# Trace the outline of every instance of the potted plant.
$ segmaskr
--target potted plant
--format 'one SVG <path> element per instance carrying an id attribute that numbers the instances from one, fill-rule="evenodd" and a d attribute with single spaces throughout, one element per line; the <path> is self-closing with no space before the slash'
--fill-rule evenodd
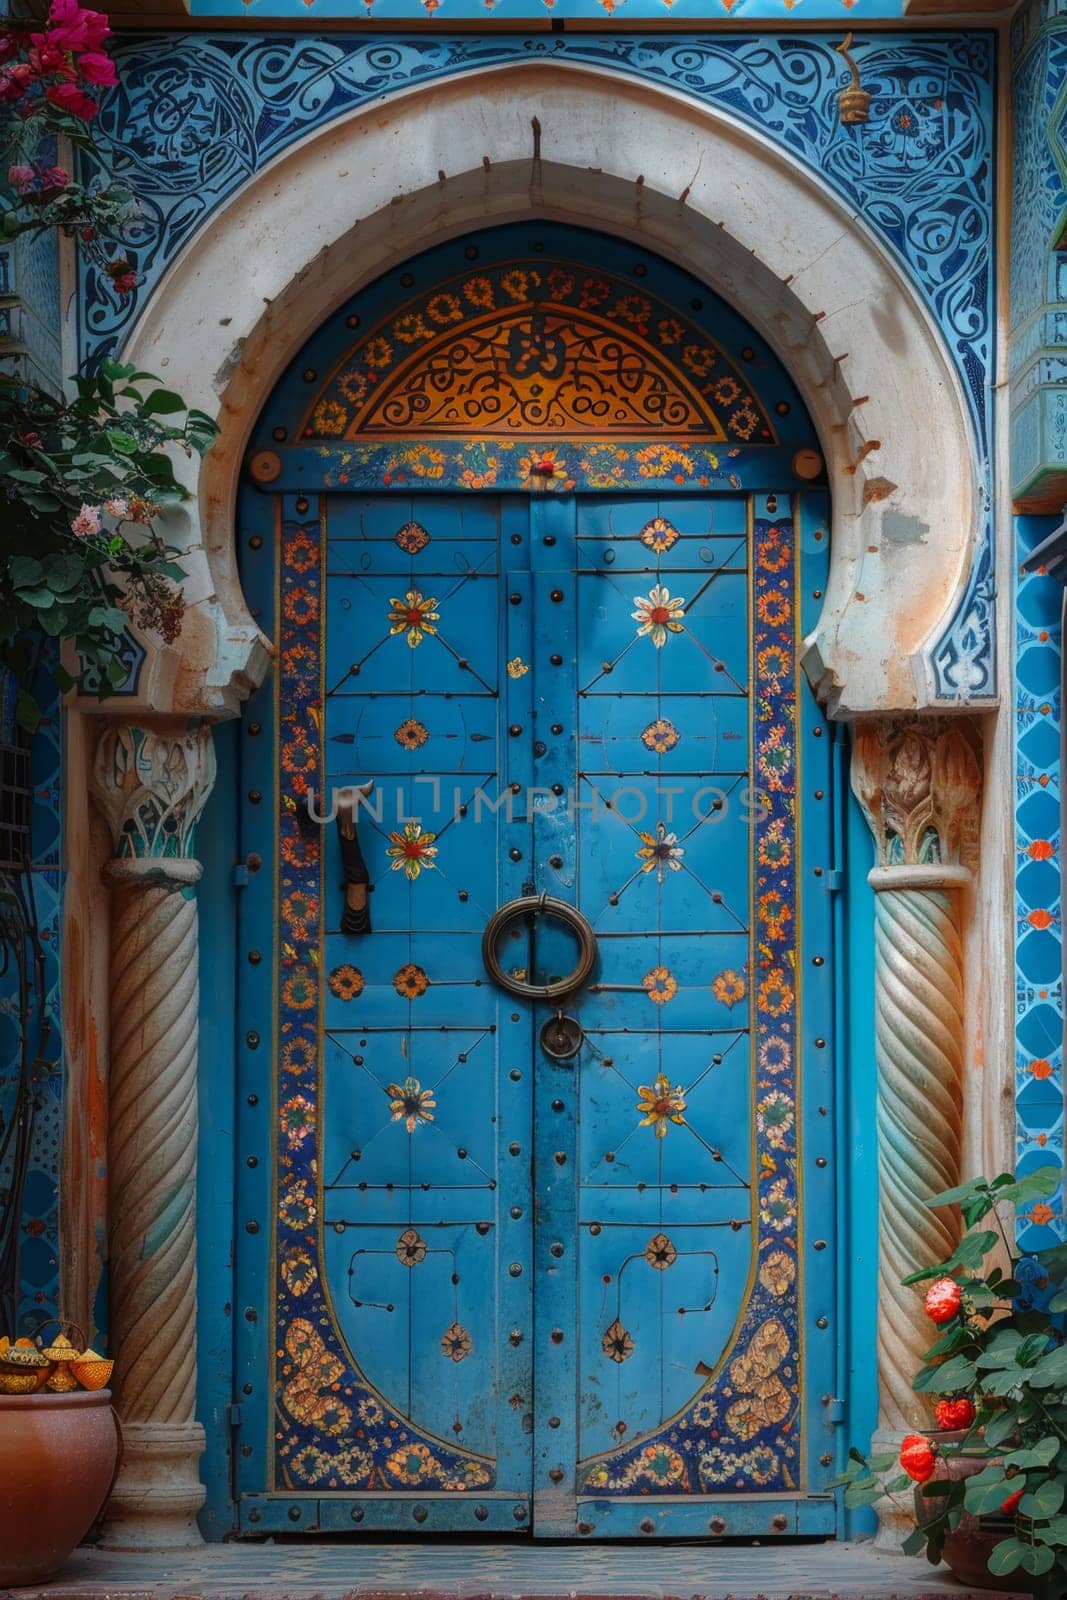
<path id="1" fill-rule="evenodd" d="M 1054 1195 L 1062 1178 L 1058 1169 L 1048 1166 L 1020 1179 L 1007 1172 L 990 1181 L 982 1177 L 931 1198 L 930 1206 L 958 1206 L 968 1230 L 950 1260 L 922 1268 L 903 1282 L 925 1288 L 925 1309 L 937 1334 L 913 1383 L 916 1390 L 936 1398 L 933 1430 L 905 1437 L 898 1456 L 867 1457 L 852 1449 L 846 1471 L 838 1478 L 848 1507 L 868 1506 L 881 1497 L 914 1492 L 918 1524 L 903 1545 L 909 1555 L 924 1551 L 932 1564 L 944 1560 L 958 1577 L 994 1588 L 1029 1589 L 1043 1600 L 1062 1600 L 1067 1593 L 1067 1357 L 1061 1312 L 1067 1311 L 1067 1244 L 1021 1258 L 1002 1212 Z"/>
<path id="2" fill-rule="evenodd" d="M 113 1480 L 119 1456 L 119 1432 L 107 1386 L 114 1363 L 62 1334 L 52 1340 L 0 1337 L 0 1586 L 45 1582 L 57 1572 L 100 1514 Z"/>

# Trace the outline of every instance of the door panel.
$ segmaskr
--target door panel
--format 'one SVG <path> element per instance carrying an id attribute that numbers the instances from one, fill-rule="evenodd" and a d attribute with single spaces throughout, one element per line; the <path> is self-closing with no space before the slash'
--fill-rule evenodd
<path id="1" fill-rule="evenodd" d="M 831 1274 L 809 1290 L 799 1207 L 802 1124 L 831 1117 L 826 1086 L 815 1111 L 800 1097 L 801 1054 L 826 1081 L 828 945 L 825 897 L 802 919 L 798 868 L 829 863 L 829 743 L 796 669 L 801 574 L 821 571 L 819 505 L 799 516 L 789 496 L 395 493 L 244 497 L 249 526 L 262 530 L 247 587 L 275 626 L 280 666 L 271 692 L 259 695 L 245 750 L 245 846 L 275 867 L 253 875 L 241 914 L 247 965 L 241 1139 L 257 1156 L 242 1169 L 241 1212 L 275 1219 L 240 1236 L 239 1361 L 272 1395 L 270 1423 L 237 1459 L 243 1527 L 529 1530 L 547 1535 L 703 1534 L 717 1517 L 733 1532 L 829 1531 L 833 1515 L 813 1453 L 818 1397 L 834 1392 L 830 1342 L 813 1337 L 803 1300 L 825 1304 Z M 574 1058 L 554 1061 L 537 1042 L 552 1009 L 498 993 L 481 965 L 481 931 L 499 905 L 535 888 L 576 906 L 596 930 L 599 963 L 584 991 L 566 1002 L 585 1034 Z M 340 933 L 342 867 L 336 827 L 300 826 L 308 789 L 324 814 L 333 790 L 374 778 L 358 829 L 371 877 L 372 932 L 355 940 Z M 574 964 L 569 936 L 536 921 L 508 947 L 513 970 L 546 982 Z M 832 1189 L 824 1180 L 805 1201 L 814 1251 L 832 1241 Z M 814 961 L 810 1023 L 818 1038 L 802 1052 L 801 977 Z"/>

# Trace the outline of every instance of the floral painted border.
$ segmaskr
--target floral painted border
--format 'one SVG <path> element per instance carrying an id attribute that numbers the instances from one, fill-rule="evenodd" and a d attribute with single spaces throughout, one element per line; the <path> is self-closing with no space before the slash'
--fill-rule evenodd
<path id="1" fill-rule="evenodd" d="M 280 559 L 276 717 L 279 845 L 277 859 L 277 1078 L 278 1084 L 275 1325 L 280 1334 L 274 1352 L 275 1473 L 278 1484 L 288 1489 L 433 1490 L 456 1492 L 488 1488 L 494 1481 L 493 1462 L 451 1448 L 410 1425 L 368 1383 L 355 1366 L 338 1333 L 323 1279 L 319 1185 L 322 989 L 320 951 L 323 868 L 318 839 L 301 831 L 298 810 L 311 785 L 323 789 L 324 758 L 321 729 L 324 610 L 325 543 L 318 520 L 283 521 Z"/>
<path id="2" fill-rule="evenodd" d="M 797 933 L 797 716 L 794 525 L 790 518 L 754 521 L 752 551 L 753 576 L 754 752 L 756 780 L 763 802 L 755 812 L 755 880 L 753 942 L 756 1115 L 755 1157 L 757 1268 L 734 1348 L 690 1405 L 655 1433 L 582 1465 L 579 1493 L 608 1496 L 625 1492 L 652 1495 L 794 1492 L 800 1487 L 800 1336 L 797 1237 L 797 1003 L 794 977 Z"/>

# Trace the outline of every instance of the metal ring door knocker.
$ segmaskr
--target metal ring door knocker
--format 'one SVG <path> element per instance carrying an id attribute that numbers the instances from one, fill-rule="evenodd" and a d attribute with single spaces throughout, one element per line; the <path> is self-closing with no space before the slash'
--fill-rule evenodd
<path id="1" fill-rule="evenodd" d="M 597 957 L 596 935 L 587 918 L 573 906 L 544 893 L 521 896 L 507 903 L 496 912 L 485 927 L 482 940 L 483 963 L 491 980 L 506 992 L 520 998 L 560 1002 L 580 989 L 592 973 Z M 543 983 L 532 982 L 525 973 L 508 972 L 500 960 L 499 947 L 503 936 L 520 919 L 529 919 L 535 916 L 545 916 L 560 922 L 576 936 L 578 947 L 577 962 L 570 973 Z M 548 1020 L 541 1029 L 541 1046 L 555 1060 L 569 1060 L 580 1049 L 584 1036 L 580 1024 L 557 1007 L 556 1015 Z"/>

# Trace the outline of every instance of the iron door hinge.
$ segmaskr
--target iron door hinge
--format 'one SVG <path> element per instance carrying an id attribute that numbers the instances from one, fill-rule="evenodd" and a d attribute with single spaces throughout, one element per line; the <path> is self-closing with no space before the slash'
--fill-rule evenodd
<path id="1" fill-rule="evenodd" d="M 826 1421 L 831 1425 L 842 1425 L 845 1419 L 845 1399 L 834 1396 L 825 1396 L 824 1402 Z"/>
<path id="2" fill-rule="evenodd" d="M 243 862 L 234 866 L 232 879 L 234 887 L 243 888 L 248 886 L 250 879 L 250 874 L 248 866 Z"/>
<path id="3" fill-rule="evenodd" d="M 241 1404 L 237 1402 L 231 1402 L 227 1407 L 227 1420 L 230 1427 L 234 1429 L 239 1428 L 242 1422 L 243 1416 L 243 1409 Z"/>
<path id="4" fill-rule="evenodd" d="M 842 869 L 834 867 L 827 871 L 827 887 L 830 893 L 840 892 L 842 890 L 844 881 L 844 875 Z"/>

